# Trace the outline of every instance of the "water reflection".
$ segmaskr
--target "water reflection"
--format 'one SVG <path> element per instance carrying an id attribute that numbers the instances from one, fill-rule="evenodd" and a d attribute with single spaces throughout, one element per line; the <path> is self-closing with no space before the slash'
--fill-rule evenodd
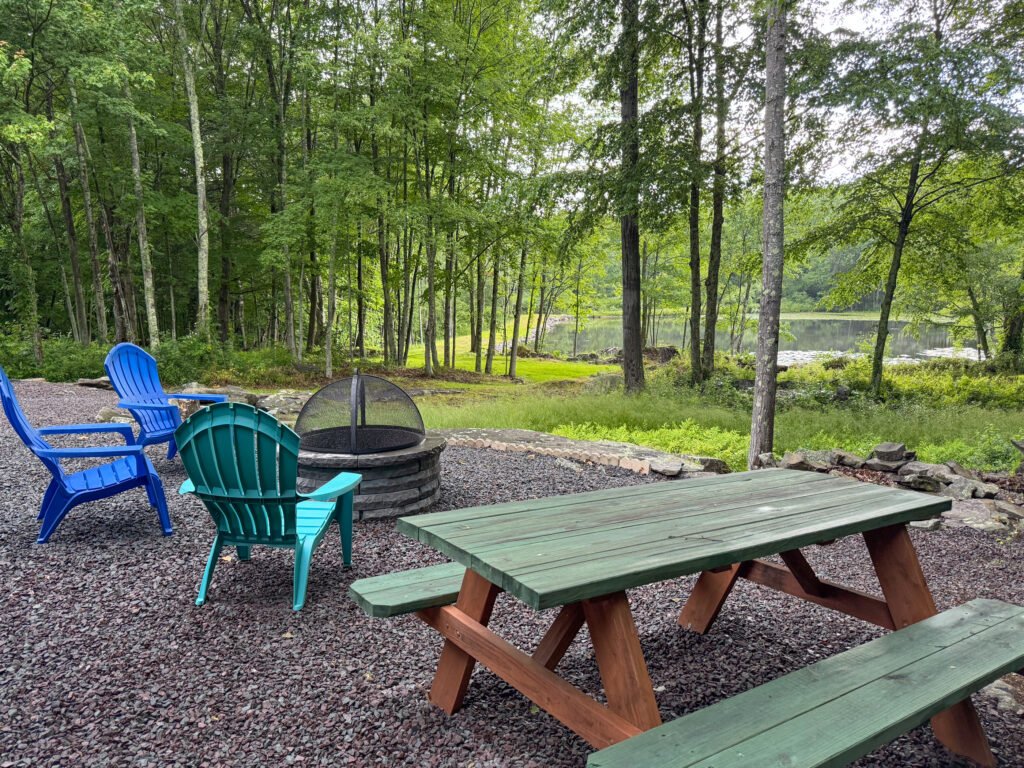
<path id="1" fill-rule="evenodd" d="M 780 362 L 794 362 L 830 353 L 854 353 L 867 350 L 873 344 L 877 323 L 873 320 L 821 317 L 783 321 L 783 333 L 780 342 Z M 931 324 L 919 326 L 915 336 L 909 330 L 906 322 L 892 322 L 888 351 L 889 357 L 918 359 L 941 356 L 961 356 L 977 358 L 972 343 L 964 349 L 956 349 L 947 327 Z M 597 352 L 621 345 L 621 320 L 614 316 L 589 319 L 580 333 L 577 347 L 578 353 Z M 661 345 L 683 346 L 688 337 L 685 317 L 665 318 L 659 325 L 657 343 Z M 545 342 L 545 350 L 571 356 L 573 348 L 573 323 L 569 322 L 556 325 L 549 330 Z M 756 333 L 748 330 L 743 339 L 743 351 L 752 352 L 756 344 Z M 727 349 L 730 342 L 728 330 L 719 330 L 715 338 L 719 349 Z"/>

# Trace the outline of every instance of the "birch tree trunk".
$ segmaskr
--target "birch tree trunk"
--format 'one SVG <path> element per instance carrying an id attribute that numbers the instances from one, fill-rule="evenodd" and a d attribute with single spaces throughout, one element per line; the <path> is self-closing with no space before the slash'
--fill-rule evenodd
<path id="1" fill-rule="evenodd" d="M 753 468 L 759 454 L 769 452 L 773 449 L 779 328 L 784 252 L 784 204 L 785 145 L 784 116 L 786 76 L 785 66 L 786 44 L 786 0 L 769 0 L 767 11 L 764 132 L 765 136 L 763 210 L 763 254 L 762 289 L 758 327 L 754 397 L 748 467 Z"/>
<path id="2" fill-rule="evenodd" d="M 186 94 L 189 107 L 190 130 L 192 139 L 196 180 L 198 248 L 197 255 L 197 275 L 198 291 L 196 327 L 201 337 L 208 338 L 210 329 L 209 320 L 209 253 L 208 206 L 205 181 L 205 164 L 198 103 L 193 66 L 184 25 L 184 19 L 181 0 L 174 0 L 177 33 L 181 50 L 182 63 Z"/>
<path id="3" fill-rule="evenodd" d="M 510 352 L 508 378 L 516 379 L 517 373 L 518 348 L 520 341 L 520 317 L 522 313 L 528 250 L 527 241 L 524 240 L 520 254 L 520 260 L 517 274 L 516 293 L 513 317 L 513 331 Z"/>
<path id="4" fill-rule="evenodd" d="M 150 347 L 155 348 L 159 346 L 159 332 L 152 262 L 146 223 L 140 160 L 137 137 L 133 118 L 129 116 L 128 122 L 129 134 L 129 141 L 136 206 L 136 226 L 143 280 L 144 298 Z M 125 97 L 131 102 L 131 90 L 125 86 Z"/>
<path id="5" fill-rule="evenodd" d="M 702 357 L 702 377 L 706 378 L 713 372 L 719 304 L 719 277 L 721 261 L 726 179 L 726 157 L 727 145 L 726 132 L 727 104 L 725 92 L 725 67 L 723 22 L 724 0 L 719 0 L 715 8 L 714 57 L 714 96 L 716 123 L 712 189 L 712 223 L 705 288 L 706 297 L 704 337 Z"/>

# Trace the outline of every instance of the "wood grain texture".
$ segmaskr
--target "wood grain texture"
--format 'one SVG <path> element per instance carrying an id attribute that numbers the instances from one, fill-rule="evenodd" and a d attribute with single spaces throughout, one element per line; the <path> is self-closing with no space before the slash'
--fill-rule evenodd
<path id="1" fill-rule="evenodd" d="M 427 609 L 418 613 L 421 619 L 444 636 L 463 653 L 476 659 L 517 690 L 595 747 L 602 748 L 639 734 L 641 729 L 580 691 L 559 676 L 464 613 L 456 606 Z"/>
<path id="2" fill-rule="evenodd" d="M 590 756 L 588 768 L 791 768 L 837 768 L 867 754 L 1012 669 L 1019 668 L 1024 658 L 1024 609 L 994 600 L 976 600 L 785 676 L 651 730 L 635 738 Z"/>
<path id="3" fill-rule="evenodd" d="M 635 724 L 642 731 L 661 725 L 661 720 L 637 631 L 626 595 L 622 592 L 582 602 L 582 608 L 589 630 L 610 710 Z"/>
<path id="4" fill-rule="evenodd" d="M 376 618 L 389 617 L 411 613 L 425 608 L 451 604 L 457 599 L 466 570 L 464 566 L 456 563 L 447 563 L 387 574 L 357 580 L 349 586 L 349 595 L 364 611 L 368 616 Z"/>
<path id="5" fill-rule="evenodd" d="M 565 606 L 561 609 L 555 620 L 538 645 L 532 656 L 538 663 L 551 670 L 555 669 L 584 624 L 585 619 L 582 607 L 579 603 L 574 603 Z"/>
<path id="6" fill-rule="evenodd" d="M 904 525 L 892 525 L 863 533 L 864 538 L 890 612 L 897 628 L 904 627 L 935 615 L 937 611 L 908 532 Z M 967 699 L 937 714 L 931 720 L 932 729 L 938 739 L 951 751 L 984 766 L 994 766 L 996 762 L 973 704 Z"/>
<path id="7" fill-rule="evenodd" d="M 683 575 L 711 570 L 879 527 L 928 517 L 949 507 L 949 500 L 813 473 L 768 470 L 691 481 L 610 490 L 399 519 L 398 528 L 475 571 L 537 610 L 592 598 Z"/>
<path id="8" fill-rule="evenodd" d="M 741 564 L 734 564 L 723 570 L 702 572 L 680 614 L 678 621 L 679 625 L 688 630 L 703 634 L 709 631 L 719 614 L 739 575 Z"/>
<path id="9" fill-rule="evenodd" d="M 449 714 L 456 712 L 462 703 L 477 659 L 453 641 L 449 635 L 445 634 L 446 639 L 444 643 L 428 699 Z M 495 601 L 500 589 L 471 570 L 466 570 L 456 605 L 460 615 L 482 627 L 487 627 Z"/>

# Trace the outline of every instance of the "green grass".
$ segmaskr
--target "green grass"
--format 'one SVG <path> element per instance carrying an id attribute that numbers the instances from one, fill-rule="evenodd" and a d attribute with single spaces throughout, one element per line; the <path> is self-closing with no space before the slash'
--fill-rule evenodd
<path id="1" fill-rule="evenodd" d="M 426 400 L 419 403 L 428 428 L 467 427 L 524 428 L 552 432 L 579 439 L 606 439 L 632 442 L 672 452 L 714 456 L 725 459 L 734 470 L 745 469 L 750 421 L 749 410 L 710 403 L 692 390 L 679 390 L 674 396 L 659 391 L 628 398 L 620 393 L 598 394 L 550 394 L 531 387 L 508 397 L 474 400 L 457 405 Z M 1024 413 L 971 405 L 937 408 L 920 405 L 891 406 L 857 403 L 850 406 L 812 407 L 798 406 L 781 409 L 776 421 L 776 451 L 841 448 L 865 455 L 879 441 L 904 442 L 925 461 L 956 460 L 969 467 L 988 470 L 1013 470 L 1021 458 L 1008 439 L 1024 434 Z"/>

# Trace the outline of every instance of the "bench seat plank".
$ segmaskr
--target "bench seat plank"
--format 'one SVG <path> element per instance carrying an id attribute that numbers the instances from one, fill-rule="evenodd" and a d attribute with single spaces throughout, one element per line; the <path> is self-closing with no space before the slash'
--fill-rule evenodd
<path id="1" fill-rule="evenodd" d="M 455 602 L 466 570 L 464 566 L 457 563 L 446 563 L 361 579 L 350 584 L 349 594 L 369 617 L 382 618 L 412 613 L 426 608 L 444 606 Z"/>
<path id="2" fill-rule="evenodd" d="M 915 727 L 999 677 L 1024 666 L 1024 608 L 993 600 L 975 600 L 780 678 L 591 755 L 587 768 L 741 768 L 814 768 L 844 766 Z"/>

